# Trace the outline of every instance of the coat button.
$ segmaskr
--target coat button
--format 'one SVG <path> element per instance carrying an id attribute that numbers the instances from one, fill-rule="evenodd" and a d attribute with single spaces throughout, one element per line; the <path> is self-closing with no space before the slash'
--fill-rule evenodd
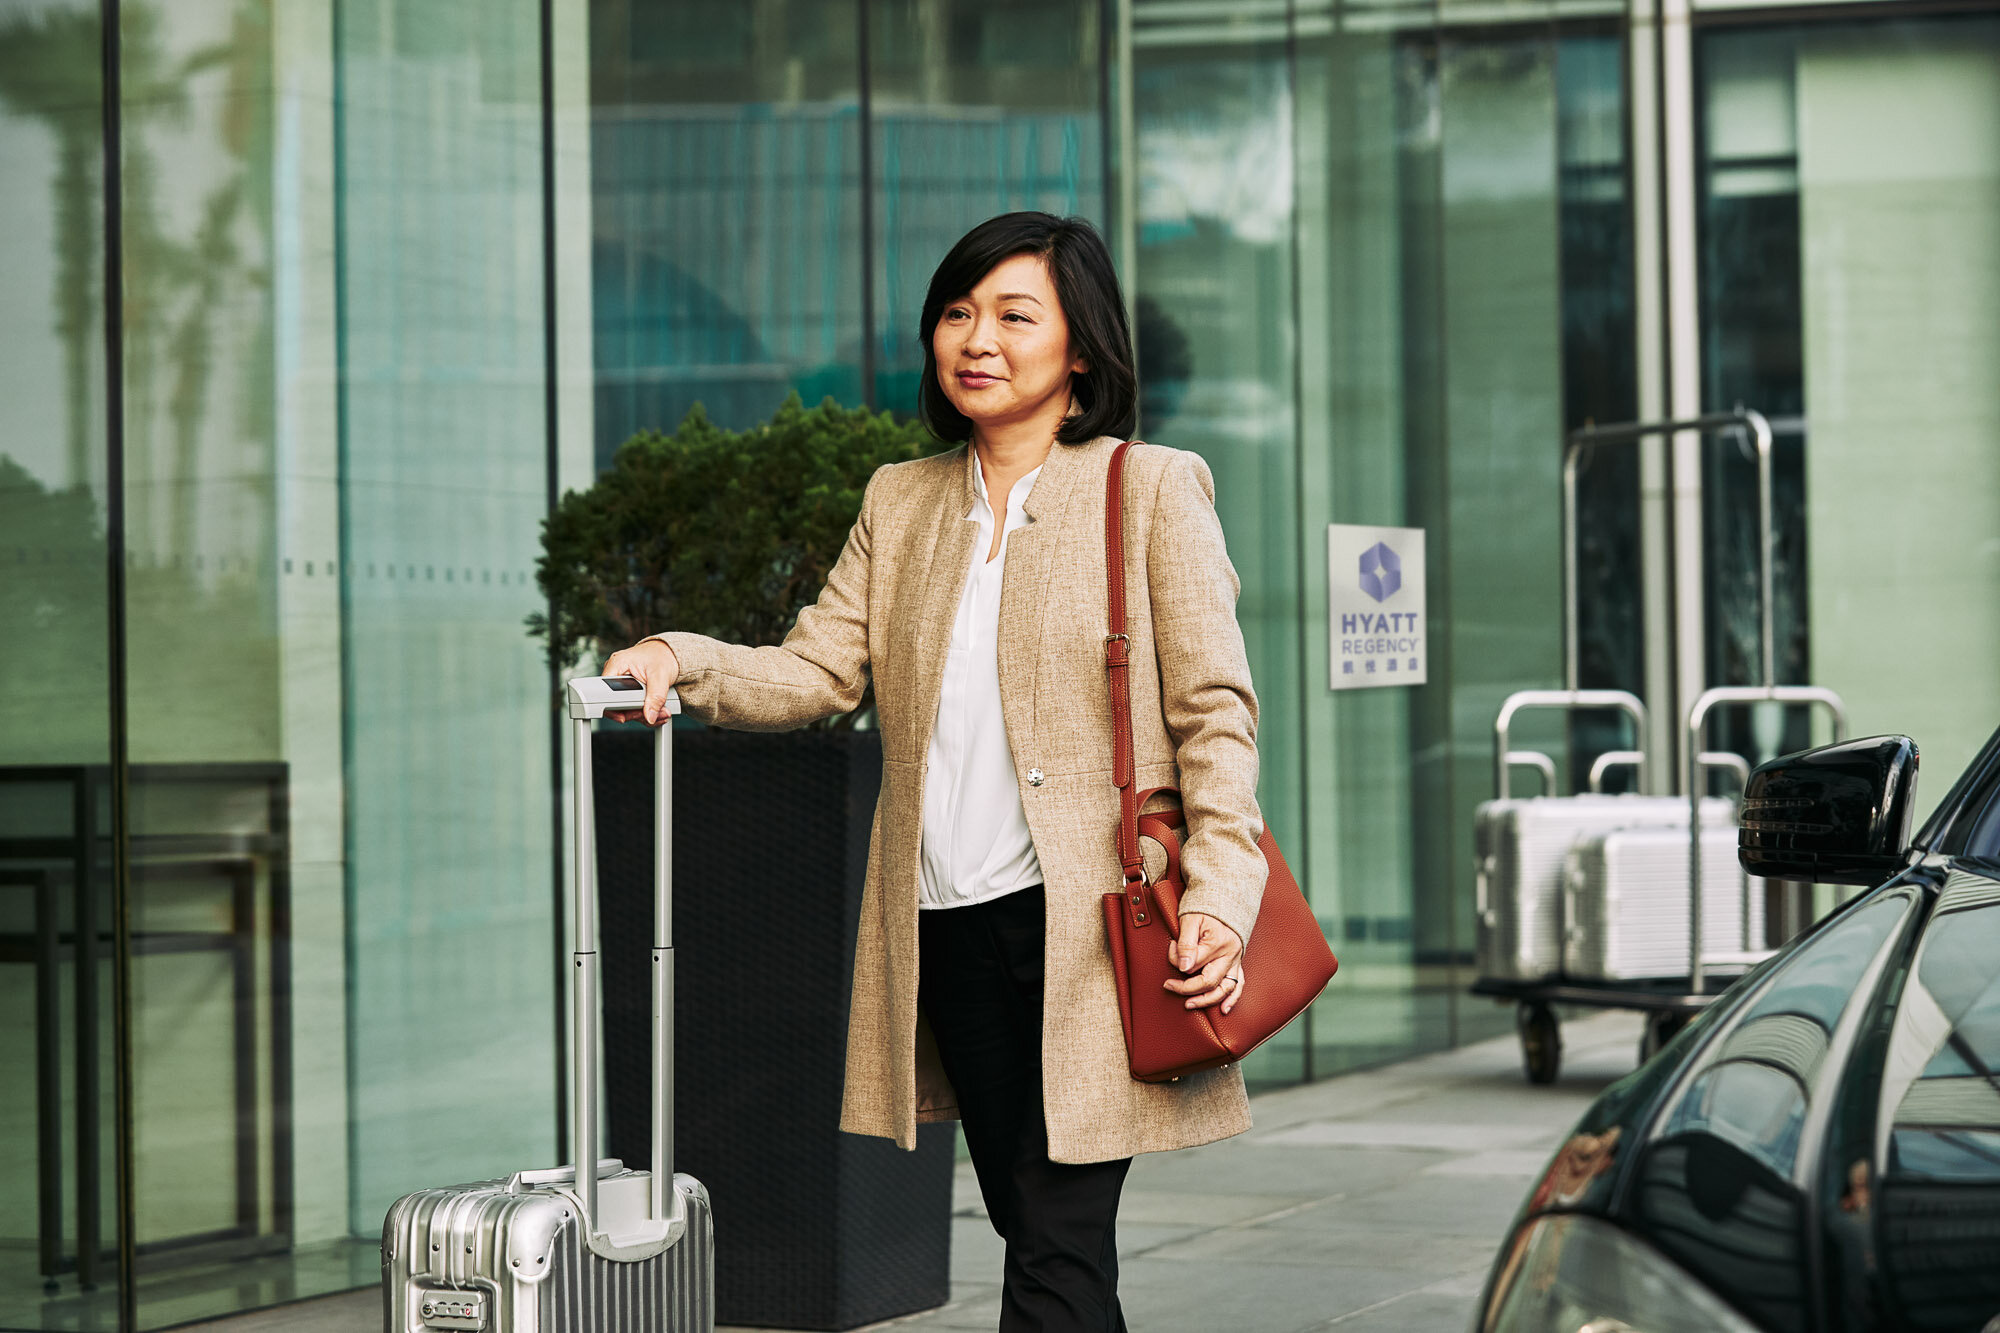
<path id="1" fill-rule="evenodd" d="M 1031 768 L 1027 775 L 1027 781 L 1030 786 L 1039 787 L 1044 784 L 1045 778 L 1043 772 L 1038 768 Z"/>

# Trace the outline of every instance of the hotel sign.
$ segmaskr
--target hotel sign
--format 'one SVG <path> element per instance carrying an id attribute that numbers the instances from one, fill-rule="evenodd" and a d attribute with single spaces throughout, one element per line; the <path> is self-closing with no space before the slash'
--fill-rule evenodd
<path id="1" fill-rule="evenodd" d="M 1330 654 L 1330 687 L 1335 690 L 1424 684 L 1427 678 L 1427 628 L 1424 529 L 1333 524 L 1328 531 Z"/>

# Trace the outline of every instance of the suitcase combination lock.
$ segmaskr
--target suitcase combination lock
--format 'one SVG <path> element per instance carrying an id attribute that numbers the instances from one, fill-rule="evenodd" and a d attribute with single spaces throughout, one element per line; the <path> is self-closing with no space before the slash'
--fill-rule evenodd
<path id="1" fill-rule="evenodd" d="M 483 1330 L 487 1328 L 487 1295 L 481 1290 L 432 1290 L 422 1292 L 419 1306 L 424 1328 L 444 1330 Z"/>

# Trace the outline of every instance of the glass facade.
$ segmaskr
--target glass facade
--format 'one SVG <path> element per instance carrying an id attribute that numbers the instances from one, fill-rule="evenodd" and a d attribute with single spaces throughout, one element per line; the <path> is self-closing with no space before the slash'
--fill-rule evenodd
<path id="1" fill-rule="evenodd" d="M 1146 438 L 1203 453 L 1215 472 L 1264 719 L 1262 803 L 1344 965 L 1315 1010 L 1249 1062 L 1253 1084 L 1273 1087 L 1505 1031 L 1511 1013 L 1472 996 L 1472 814 L 1491 789 L 1492 717 L 1505 694 L 1562 683 L 1558 481 L 1566 430 L 1657 409 L 1666 355 L 1704 408 L 1757 407 L 1777 425 L 1778 675 L 1840 690 L 1857 730 L 1916 734 L 1934 800 L 2000 714 L 2000 323 L 2000 22 L 1989 12 L 1697 7 L 1684 102 L 1653 84 L 1650 9 L 1554 0 L 1041 0 L 1002 7 L 943 0 L 0 0 L 0 684 L 0 1042 L 0 1159 L 19 1183 L 0 1204 L 0 1328 L 147 1329 L 375 1282 L 381 1214 L 406 1189 L 559 1159 L 563 778 L 546 665 L 526 632 L 542 516 L 638 428 L 670 428 L 695 406 L 732 428 L 763 420 L 789 393 L 910 412 L 922 363 L 913 328 L 932 265 L 969 225 L 1015 207 L 1085 215 L 1110 237 L 1134 306 Z M 1701 453 L 1692 521 L 1660 529 L 1644 453 L 1599 450 L 1580 479 L 1580 683 L 1647 691 L 1659 543 L 1688 554 L 1704 595 L 1678 628 L 1711 684 L 1752 680 L 1756 664 L 1755 471 L 1727 439 Z M 1426 684 L 1335 690 L 1330 524 L 1424 530 L 1429 668 Z M 1608 725 L 1534 719 L 1516 741 L 1564 759 L 1620 744 Z M 1754 760 L 1806 739 L 1801 719 L 1741 716 L 1715 734 Z M 1694 293 L 1685 327 L 1646 294 L 1661 269 Z M 1685 186 L 1657 145 L 1686 141 Z"/>

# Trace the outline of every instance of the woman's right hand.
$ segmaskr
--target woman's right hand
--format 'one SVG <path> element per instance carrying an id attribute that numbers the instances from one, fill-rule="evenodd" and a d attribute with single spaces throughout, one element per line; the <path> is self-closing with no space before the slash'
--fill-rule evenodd
<path id="1" fill-rule="evenodd" d="M 643 707 L 639 714 L 648 726 L 658 725 L 667 720 L 666 705 L 667 694 L 678 679 L 678 660 L 669 646 L 661 639 L 649 639 L 614 654 L 604 663 L 600 674 L 604 676 L 629 676 L 641 683 L 645 690 Z M 606 716 L 629 722 L 634 715 L 632 709 L 615 712 L 607 711 Z"/>

